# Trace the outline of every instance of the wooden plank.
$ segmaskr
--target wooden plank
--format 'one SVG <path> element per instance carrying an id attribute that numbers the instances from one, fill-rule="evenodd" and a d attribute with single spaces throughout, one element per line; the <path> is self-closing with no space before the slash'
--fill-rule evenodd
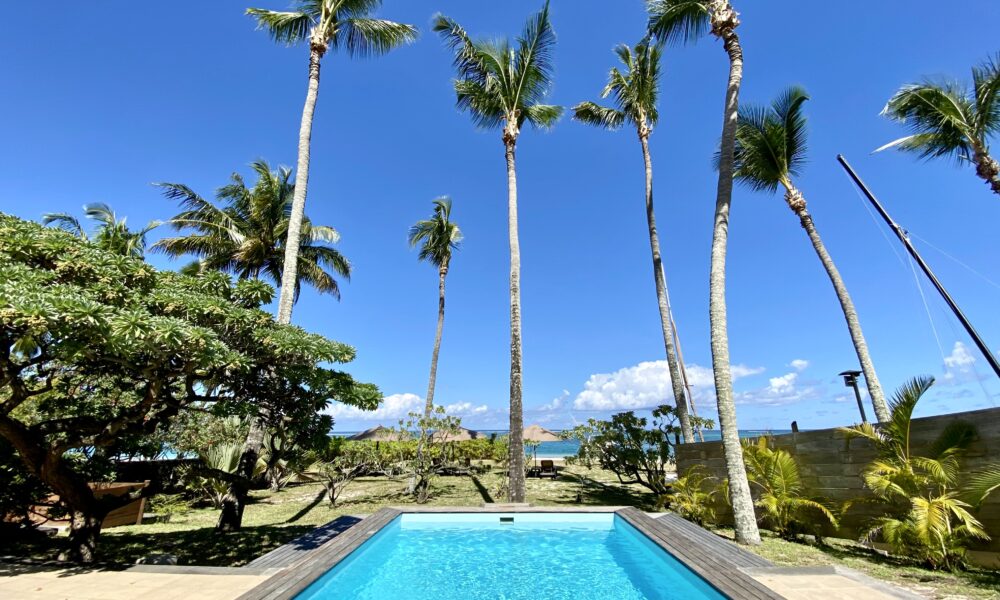
<path id="1" fill-rule="evenodd" d="M 362 517 L 344 515 L 295 539 L 248 563 L 244 568 L 261 568 L 284 567 L 289 565 L 304 557 L 304 555 L 320 547 L 337 536 L 342 534 L 353 526 L 362 521 Z"/>

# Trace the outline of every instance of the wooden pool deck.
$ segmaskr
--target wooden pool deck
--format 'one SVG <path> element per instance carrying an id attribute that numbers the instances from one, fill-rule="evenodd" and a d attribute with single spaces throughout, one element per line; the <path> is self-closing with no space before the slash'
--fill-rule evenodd
<path id="1" fill-rule="evenodd" d="M 615 513 L 641 532 L 727 596 L 735 600 L 779 600 L 783 597 L 744 572 L 745 568 L 765 569 L 773 566 L 770 562 L 674 515 L 669 514 L 654 518 L 632 507 L 603 507 L 584 510 L 544 507 L 506 507 L 472 508 L 460 507 L 417 509 L 384 508 L 364 519 L 340 518 L 250 563 L 248 567 L 284 568 L 266 581 L 240 596 L 238 600 L 283 600 L 293 598 L 402 513 L 537 512 L 569 513 L 592 512 Z"/>

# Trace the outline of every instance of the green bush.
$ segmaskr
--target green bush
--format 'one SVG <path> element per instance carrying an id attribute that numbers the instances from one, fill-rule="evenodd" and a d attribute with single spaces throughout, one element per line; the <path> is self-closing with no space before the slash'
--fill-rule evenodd
<path id="1" fill-rule="evenodd" d="M 676 512 L 682 517 L 699 525 L 703 525 L 716 522 L 715 503 L 719 488 L 709 483 L 716 478 L 710 476 L 701 465 L 688 469 L 686 473 L 672 484 L 670 493 L 660 497 L 659 505 L 670 509 Z"/>

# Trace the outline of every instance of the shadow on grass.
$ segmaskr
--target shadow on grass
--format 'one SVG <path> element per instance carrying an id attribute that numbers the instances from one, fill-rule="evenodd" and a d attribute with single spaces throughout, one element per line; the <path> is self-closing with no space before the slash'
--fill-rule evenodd
<path id="1" fill-rule="evenodd" d="M 483 500 L 486 503 L 493 503 L 494 501 L 488 490 L 475 475 L 470 473 L 469 476 Z"/>
<path id="2" fill-rule="evenodd" d="M 285 523 L 292 523 L 296 522 L 302 518 L 307 514 L 323 500 L 326 495 L 326 489 L 321 487 L 318 493 L 312 501 L 286 520 Z"/>
<path id="3" fill-rule="evenodd" d="M 606 506 L 633 506 L 642 510 L 653 510 L 655 506 L 655 496 L 651 493 L 637 494 L 627 488 L 606 484 L 577 474 L 561 471 L 560 478 L 575 482 L 579 487 L 578 492 L 579 502 L 575 499 L 562 499 L 552 500 L 557 504 L 576 504 Z"/>

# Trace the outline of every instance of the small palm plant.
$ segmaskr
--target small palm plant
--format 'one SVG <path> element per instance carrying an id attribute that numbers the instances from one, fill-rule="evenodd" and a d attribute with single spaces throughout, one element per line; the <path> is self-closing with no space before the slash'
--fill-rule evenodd
<path id="1" fill-rule="evenodd" d="M 764 525 L 783 538 L 794 539 L 803 534 L 813 534 L 819 541 L 826 527 L 836 528 L 838 524 L 837 517 L 821 499 L 807 497 L 807 489 L 802 480 L 798 466 L 793 456 L 787 450 L 772 448 L 770 439 L 764 435 L 755 442 L 746 439 L 743 443 L 748 475 L 755 497 L 755 505 L 759 510 L 759 517 Z"/>
<path id="2" fill-rule="evenodd" d="M 662 496 L 659 502 L 661 506 L 665 506 L 676 512 L 682 517 L 701 526 L 716 522 L 715 503 L 719 488 L 710 484 L 714 479 L 701 465 L 696 465 L 688 470 L 672 484 L 670 493 Z"/>
<path id="3" fill-rule="evenodd" d="M 882 541 L 890 545 L 897 554 L 915 558 L 933 568 L 956 569 L 964 564 L 966 547 L 975 539 L 989 540 L 982 525 L 969 511 L 970 505 L 960 499 L 960 458 L 976 434 L 972 424 L 957 421 L 945 428 L 923 456 L 914 453 L 911 423 L 913 412 L 920 398 L 934 382 L 933 378 L 921 377 L 912 380 L 898 389 L 891 403 L 891 420 L 876 427 L 866 422 L 843 430 L 848 439 L 859 438 L 872 442 L 879 456 L 863 470 L 864 486 L 873 494 L 873 500 L 883 506 L 887 514 L 872 520 L 862 537 L 869 541 Z"/>
<path id="4" fill-rule="evenodd" d="M 302 115 L 298 143 L 297 182 L 288 222 L 287 235 L 289 240 L 298 240 L 302 234 L 310 161 L 310 147 L 313 121 L 319 88 L 321 60 L 329 49 L 342 50 L 353 56 L 380 55 L 414 40 L 417 34 L 415 26 L 374 18 L 370 15 L 382 4 L 381 0 L 295 0 L 292 11 L 275 11 L 259 8 L 249 8 L 246 13 L 255 18 L 260 29 L 265 29 L 276 42 L 291 45 L 305 41 L 310 45 L 307 93 Z M 298 279 L 298 244 L 289 243 L 284 246 L 283 272 L 280 279 L 278 323 L 290 323 Z"/>
<path id="5" fill-rule="evenodd" d="M 624 73 L 616 67 L 611 69 L 608 82 L 602 93 L 602 97 L 613 96 L 617 108 L 610 108 L 591 102 L 582 102 L 573 108 L 575 119 L 587 124 L 615 131 L 625 124 L 634 126 L 642 149 L 645 171 L 645 207 L 653 270 L 662 333 L 675 403 L 684 441 L 694 442 L 694 434 L 685 396 L 684 386 L 674 342 L 674 332 L 653 205 L 653 171 L 648 142 L 658 118 L 657 100 L 660 74 L 661 47 L 645 39 L 633 48 L 623 44 L 614 49 L 624 68 Z"/>
<path id="6" fill-rule="evenodd" d="M 1000 163 L 990 155 L 989 140 L 1000 132 L 1000 55 L 972 68 L 972 89 L 959 82 L 951 81 L 942 82 L 929 80 L 904 86 L 894 94 L 882 111 L 883 115 L 907 126 L 912 133 L 878 148 L 876 152 L 891 148 L 918 154 L 921 158 L 952 157 L 972 163 L 976 169 L 976 173 L 996 194 L 1000 194 Z"/>
<path id="7" fill-rule="evenodd" d="M 806 119 L 801 108 L 809 97 L 801 87 L 791 87 L 776 98 L 769 108 L 754 106 L 742 106 L 739 112 L 735 151 L 735 177 L 753 190 L 773 193 L 783 187 L 785 200 L 807 234 L 832 284 L 841 306 L 879 421 L 889 420 L 889 409 L 871 359 L 855 306 L 841 275 L 825 246 L 807 209 L 805 197 L 795 185 L 793 179 L 799 175 L 806 160 L 807 147 Z"/>
<path id="8" fill-rule="evenodd" d="M 250 165 L 258 180 L 249 187 L 240 174 L 233 173 L 230 183 L 216 191 L 216 203 L 210 202 L 185 185 L 177 183 L 160 183 L 166 198 L 179 202 L 182 211 L 168 221 L 170 227 L 185 234 L 161 239 L 152 246 L 153 250 L 175 257 L 190 255 L 198 259 L 183 269 L 189 273 L 217 270 L 235 275 L 241 279 L 267 279 L 276 286 L 281 286 L 286 256 L 285 247 L 290 226 L 290 214 L 296 184 L 287 166 L 272 170 L 266 161 L 258 160 Z M 340 290 L 337 278 L 349 279 L 351 271 L 351 263 L 332 244 L 339 241 L 339 233 L 332 227 L 312 224 L 308 217 L 304 217 L 299 232 L 298 259 L 294 289 L 296 299 L 303 283 L 339 299 Z"/>
<path id="9" fill-rule="evenodd" d="M 510 382 L 510 502 L 523 502 L 525 495 L 523 429 L 520 278 L 520 252 L 518 232 L 518 214 L 515 154 L 517 141 L 525 122 L 542 129 L 551 128 L 562 115 L 562 107 L 543 104 L 552 82 L 552 55 L 555 43 L 555 35 L 549 19 L 549 6 L 547 2 L 541 11 L 528 20 L 521 35 L 513 44 L 507 39 L 473 40 L 459 23 L 443 15 L 435 17 L 433 26 L 455 53 L 454 65 L 458 75 L 454 83 L 458 108 L 468 112 L 477 126 L 487 129 L 501 129 L 507 167 L 508 201 L 508 224 L 510 257 L 511 355 Z"/>
<path id="10" fill-rule="evenodd" d="M 98 223 L 95 231 L 90 237 L 79 220 L 68 213 L 48 213 L 43 215 L 42 222 L 46 225 L 53 225 L 86 241 L 90 241 L 99 247 L 119 255 L 140 258 L 144 256 L 146 245 L 146 237 L 150 231 L 163 223 L 159 221 L 152 221 L 138 231 L 129 230 L 125 218 L 119 219 L 110 206 L 104 203 L 91 203 L 83 206 L 85 217 Z"/>

